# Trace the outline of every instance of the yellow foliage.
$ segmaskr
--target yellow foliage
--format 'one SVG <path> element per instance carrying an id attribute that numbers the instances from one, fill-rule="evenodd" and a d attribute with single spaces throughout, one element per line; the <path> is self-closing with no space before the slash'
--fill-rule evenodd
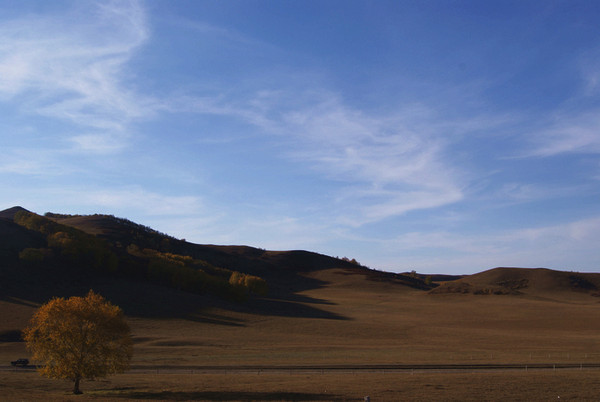
<path id="1" fill-rule="evenodd" d="M 33 317 L 29 327 L 24 330 L 24 338 L 27 343 L 27 348 L 32 352 L 34 360 L 42 364 L 39 370 L 41 374 L 51 378 L 68 379 L 75 382 L 74 393 L 79 393 L 79 380 L 84 379 L 92 379 L 105 376 L 109 374 L 122 372 L 128 369 L 132 354 L 132 342 L 129 328 L 119 307 L 108 302 L 101 296 L 90 290 L 86 297 L 54 298 L 38 310 Z"/>
<path id="2" fill-rule="evenodd" d="M 234 271 L 231 275 L 229 281 L 230 284 L 236 286 L 236 285 L 243 286 L 244 284 L 244 274 L 240 273 L 241 272 Z"/>
<path id="3" fill-rule="evenodd" d="M 48 235 L 48 245 L 51 247 L 70 247 L 73 242 L 73 240 L 71 236 L 67 233 L 61 231 Z"/>
<path id="4" fill-rule="evenodd" d="M 230 275 L 229 283 L 234 286 L 238 286 L 246 288 L 247 290 L 251 292 L 262 296 L 266 296 L 268 292 L 268 286 L 266 281 L 260 277 L 242 273 L 235 271 Z"/>

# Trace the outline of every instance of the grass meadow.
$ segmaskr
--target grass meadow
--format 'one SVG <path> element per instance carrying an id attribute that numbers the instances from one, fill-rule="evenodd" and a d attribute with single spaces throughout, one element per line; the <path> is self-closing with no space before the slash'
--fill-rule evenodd
<path id="1" fill-rule="evenodd" d="M 128 317 L 135 343 L 133 367 L 148 368 L 148 372 L 130 372 L 82 384 L 83 396 L 70 396 L 71 383 L 41 378 L 34 371 L 0 371 L 0 400 L 199 400 L 216 401 L 285 400 L 328 401 L 361 400 L 369 394 L 372 401 L 473 400 L 599 400 L 600 369 L 588 369 L 485 371 L 399 372 L 247 372 L 191 373 L 195 369 L 211 366 L 231 367 L 252 365 L 269 367 L 286 366 L 417 364 L 471 364 L 600 363 L 600 300 L 585 293 L 548 291 L 517 295 L 432 294 L 384 282 L 368 281 L 361 275 L 349 275 L 341 270 L 326 270 L 309 274 L 327 284 L 298 294 L 297 307 L 311 313 L 291 316 L 275 309 L 257 314 L 250 309 L 232 309 L 216 304 L 197 305 L 187 317 L 178 318 Z M 23 328 L 36 307 L 26 300 L 0 300 L 0 330 Z M 29 355 L 21 342 L 0 342 L 0 359 L 5 362 Z M 170 367 L 191 371 L 159 372 Z"/>
<path id="2" fill-rule="evenodd" d="M 71 383 L 43 378 L 32 372 L 0 372 L 0 387 L 1 399 L 9 401 L 36 400 L 65 401 L 98 400 L 155 400 L 250 401 L 362 401 L 367 394 L 374 401 L 552 401 L 556 400 L 577 401 L 598 401 L 598 390 L 600 386 L 600 370 L 537 371 L 412 373 L 280 374 L 123 374 L 83 384 L 84 394 L 79 396 L 70 394 Z"/>

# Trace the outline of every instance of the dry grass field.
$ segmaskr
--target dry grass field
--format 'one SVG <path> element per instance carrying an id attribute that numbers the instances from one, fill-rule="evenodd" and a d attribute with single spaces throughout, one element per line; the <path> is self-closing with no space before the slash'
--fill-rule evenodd
<path id="1" fill-rule="evenodd" d="M 325 285 L 297 293 L 295 300 L 257 300 L 239 308 L 223 303 L 212 303 L 201 297 L 187 299 L 186 315 L 176 318 L 133 316 L 129 318 L 135 342 L 133 366 L 157 368 L 176 367 L 194 369 L 209 366 L 288 366 L 398 364 L 600 363 L 600 299 L 587 292 L 565 286 L 553 271 L 538 271 L 518 294 L 430 293 L 384 281 L 373 281 L 351 270 L 329 269 L 307 274 Z M 83 384 L 84 397 L 69 397 L 70 384 L 41 378 L 32 372 L 18 371 L 0 372 L 0 398 L 8 400 L 46 399 L 51 400 L 88 399 L 191 400 L 360 400 L 367 394 L 374 400 L 558 400 L 599 400 L 600 370 L 581 370 L 382 373 L 378 372 L 273 373 L 163 374 L 133 372 Z M 0 331 L 23 328 L 36 307 L 31 301 L 6 298 L 0 301 Z M 0 342 L 0 362 L 28 356 L 21 342 Z M 485 286 L 486 279 L 480 275 L 472 280 L 471 286 Z M 515 271 L 520 275 L 530 271 Z"/>
<path id="2" fill-rule="evenodd" d="M 194 400 L 207 401 L 363 401 L 365 396 L 370 396 L 372 401 L 588 401 L 597 401 L 600 384 L 600 371 L 596 370 L 570 371 L 443 373 L 425 373 L 307 374 L 227 374 L 122 374 L 98 381 L 84 383 L 84 395 L 70 395 L 71 383 L 42 378 L 33 372 L 0 372 L 0 399 L 7 401 L 40 400 L 54 401 L 125 400 L 155 400 L 178 401 Z"/>

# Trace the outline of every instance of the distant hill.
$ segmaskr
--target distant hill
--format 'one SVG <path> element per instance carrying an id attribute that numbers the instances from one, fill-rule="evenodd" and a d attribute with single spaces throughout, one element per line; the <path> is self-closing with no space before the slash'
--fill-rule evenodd
<path id="1" fill-rule="evenodd" d="M 315 308 L 307 309 L 299 304 L 298 292 L 323 286 L 324 282 L 308 273 L 335 268 L 374 281 L 385 281 L 392 284 L 426 290 L 433 288 L 417 277 L 373 270 L 350 261 L 302 250 L 284 251 L 271 251 L 245 246 L 200 245 L 187 242 L 125 219 L 107 215 L 69 215 L 48 213 L 43 217 L 20 207 L 15 207 L 0 212 L 0 295 L 21 298 L 25 295 L 35 301 L 42 301 L 54 296 L 66 296 L 104 287 L 106 294 L 112 294 L 113 300 L 121 300 L 126 311 L 131 314 L 130 306 L 136 304 L 144 310 L 138 299 L 155 295 L 145 304 L 172 311 L 177 305 L 177 314 L 186 310 L 178 303 L 170 302 L 172 309 L 165 305 L 156 306 L 156 301 L 165 296 L 157 296 L 157 285 L 171 289 L 162 293 L 174 296 L 179 292 L 202 295 L 215 300 L 244 302 L 245 308 L 272 313 L 297 315 L 299 310 L 312 316 L 324 315 Z M 114 290 L 132 286 L 136 289 L 124 292 Z M 124 298 L 135 295 L 136 301 Z M 182 295 L 179 300 L 190 298 Z"/>
<path id="2" fill-rule="evenodd" d="M 600 296 L 600 273 L 584 273 L 559 271 L 543 268 L 515 268 L 499 267 L 475 274 L 466 276 L 457 280 L 443 283 L 436 289 L 430 290 L 433 294 L 456 293 L 467 293 L 479 295 L 493 294 L 500 295 L 530 295 L 546 297 L 554 297 L 562 293 L 582 294 Z"/>

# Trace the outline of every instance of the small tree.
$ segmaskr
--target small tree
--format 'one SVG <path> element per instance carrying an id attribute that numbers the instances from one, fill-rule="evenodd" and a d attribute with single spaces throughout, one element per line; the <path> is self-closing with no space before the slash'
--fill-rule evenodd
<path id="1" fill-rule="evenodd" d="M 55 298 L 44 305 L 34 314 L 29 327 L 24 330 L 24 338 L 27 343 L 27 347 L 33 354 L 33 359 L 43 364 L 39 369 L 41 374 L 51 378 L 68 379 L 74 382 L 73 394 L 81 394 L 79 387 L 81 379 L 93 379 L 124 371 L 128 368 L 132 355 L 132 343 L 129 327 L 126 323 L 121 309 L 107 301 L 101 296 L 90 290 L 86 297 Z"/>

